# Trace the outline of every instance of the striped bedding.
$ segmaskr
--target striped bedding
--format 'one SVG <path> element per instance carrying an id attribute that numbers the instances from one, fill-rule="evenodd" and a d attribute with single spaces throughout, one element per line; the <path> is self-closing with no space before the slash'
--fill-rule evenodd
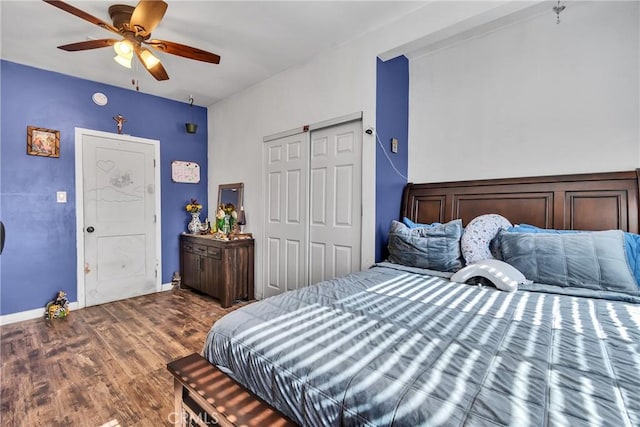
<path id="1" fill-rule="evenodd" d="M 640 305 L 608 300 L 524 291 L 505 293 L 492 288 L 453 283 L 444 278 L 376 265 L 372 269 L 260 301 L 230 313 L 216 323 L 209 332 L 202 354 L 301 426 L 408 426 L 431 425 L 462 426 L 640 426 Z"/>

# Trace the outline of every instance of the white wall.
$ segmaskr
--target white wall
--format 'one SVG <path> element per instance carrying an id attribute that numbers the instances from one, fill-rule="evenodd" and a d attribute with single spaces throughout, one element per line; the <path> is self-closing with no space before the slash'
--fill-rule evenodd
<path id="1" fill-rule="evenodd" d="M 640 167 L 640 65 L 639 2 L 607 2 L 568 2 L 558 26 L 552 11 L 410 61 L 409 181 L 423 182 L 624 170 Z"/>
<path id="2" fill-rule="evenodd" d="M 262 233 L 264 217 L 262 154 L 264 136 L 349 114 L 363 111 L 363 126 L 375 125 L 376 58 L 378 54 L 473 17 L 499 8 L 504 2 L 433 2 L 390 25 L 338 47 L 303 64 L 285 71 L 240 93 L 209 107 L 209 211 L 213 212 L 217 197 L 217 186 L 223 183 L 244 182 L 247 219 L 246 231 L 253 233 L 256 240 L 256 295 L 261 298 L 263 271 L 263 237 Z M 374 138 L 365 135 L 363 147 L 363 222 L 362 265 L 365 269 L 373 263 L 375 247 L 375 144 Z"/>

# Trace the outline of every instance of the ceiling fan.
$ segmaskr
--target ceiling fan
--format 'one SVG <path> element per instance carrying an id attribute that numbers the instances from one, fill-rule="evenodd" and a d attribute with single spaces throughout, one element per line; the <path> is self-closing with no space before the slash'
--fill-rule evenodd
<path id="1" fill-rule="evenodd" d="M 123 66 L 130 68 L 134 53 L 148 72 L 158 81 L 168 80 L 169 76 L 157 57 L 146 46 L 159 51 L 195 60 L 217 64 L 220 62 L 220 56 L 197 48 L 165 40 L 151 39 L 151 33 L 161 21 L 168 6 L 166 2 L 159 0 L 141 0 L 135 8 L 131 6 L 117 4 L 109 7 L 109 12 L 113 25 L 107 23 L 63 1 L 51 0 L 43 0 L 47 3 L 78 17 L 101 27 L 122 37 L 121 39 L 106 39 L 90 40 L 59 46 L 58 48 L 67 51 L 79 51 L 113 46 L 117 54 L 114 59 Z"/>

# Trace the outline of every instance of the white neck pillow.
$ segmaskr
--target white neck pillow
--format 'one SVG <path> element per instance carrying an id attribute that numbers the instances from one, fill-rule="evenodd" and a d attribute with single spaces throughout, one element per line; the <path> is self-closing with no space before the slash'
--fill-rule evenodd
<path id="1" fill-rule="evenodd" d="M 499 289 L 505 291 L 513 291 L 517 290 L 518 284 L 531 283 L 522 273 L 511 265 L 499 260 L 493 259 L 487 259 L 468 265 L 461 269 L 451 276 L 450 280 L 455 282 L 464 283 L 471 278 L 476 277 L 482 277 L 487 279 L 493 283 Z"/>

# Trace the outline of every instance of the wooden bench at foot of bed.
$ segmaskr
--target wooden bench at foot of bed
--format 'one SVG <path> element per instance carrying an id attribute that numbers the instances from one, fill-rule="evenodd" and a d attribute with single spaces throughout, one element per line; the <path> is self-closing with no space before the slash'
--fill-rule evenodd
<path id="1" fill-rule="evenodd" d="M 238 383 L 211 364 L 199 354 L 195 353 L 173 361 L 167 364 L 167 369 L 174 375 L 174 405 L 175 409 L 172 420 L 176 426 L 236 426 L 258 427 L 271 426 L 295 426 L 296 424 L 272 408 Z"/>

